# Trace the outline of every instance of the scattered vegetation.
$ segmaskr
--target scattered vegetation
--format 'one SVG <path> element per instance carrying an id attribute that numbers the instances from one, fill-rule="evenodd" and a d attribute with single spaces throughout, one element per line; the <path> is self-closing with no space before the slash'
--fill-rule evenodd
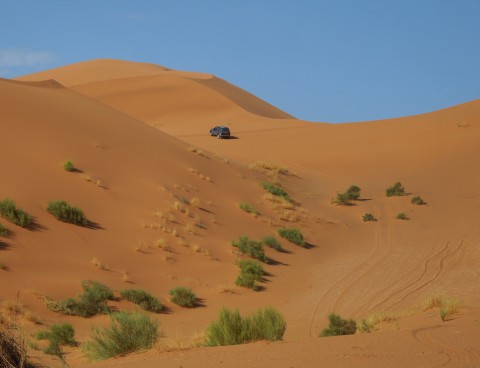
<path id="1" fill-rule="evenodd" d="M 7 198 L 0 202 L 0 215 L 16 225 L 26 228 L 32 224 L 32 217 L 21 209 L 16 207 L 16 205 L 14 201 Z"/>
<path id="2" fill-rule="evenodd" d="M 74 171 L 75 169 L 73 162 L 69 160 L 68 160 L 64 162 L 63 167 L 65 171 L 70 172 Z"/>
<path id="3" fill-rule="evenodd" d="M 55 324 L 50 327 L 50 330 L 46 330 L 38 332 L 35 336 L 39 340 L 48 340 L 49 344 L 44 350 L 44 353 L 57 356 L 61 358 L 62 354 L 61 347 L 63 345 L 75 346 L 76 342 L 74 338 L 75 331 L 72 325 L 68 323 L 61 323 L 59 324 Z"/>
<path id="4" fill-rule="evenodd" d="M 282 245 L 280 243 L 273 235 L 266 235 L 268 236 L 264 236 L 261 241 L 262 243 L 263 244 L 277 251 L 283 251 Z"/>
<path id="5" fill-rule="evenodd" d="M 11 334 L 6 331 L 0 329 L 0 368 L 10 368 L 14 367 L 23 368 L 34 368 L 37 367 L 28 361 L 27 353 L 26 349 L 24 345 L 17 342 Z"/>
<path id="6" fill-rule="evenodd" d="M 128 301 L 129 301 L 138 305 L 144 310 L 152 312 L 159 313 L 162 311 L 163 307 L 157 298 L 148 293 L 143 290 L 137 289 L 125 289 L 120 292 L 121 297 Z"/>
<path id="7" fill-rule="evenodd" d="M 377 221 L 377 219 L 372 215 L 374 214 L 369 213 L 365 213 L 362 217 L 362 218 L 364 222 Z"/>
<path id="8" fill-rule="evenodd" d="M 248 238 L 247 236 L 240 236 L 239 241 L 232 241 L 232 245 L 237 248 L 238 248 L 240 252 L 249 256 L 252 258 L 257 259 L 265 263 L 268 263 L 268 257 L 265 255 L 262 243 Z"/>
<path id="9" fill-rule="evenodd" d="M 261 184 L 264 189 L 275 196 L 283 198 L 288 201 L 292 201 L 291 200 L 287 192 L 281 187 L 275 184 L 263 182 Z"/>
<path id="10" fill-rule="evenodd" d="M 151 349 L 157 340 L 159 335 L 158 328 L 158 322 L 151 319 L 146 314 L 135 311 L 133 313 L 122 311 L 111 314 L 111 323 L 109 327 L 102 328 L 98 327 L 94 327 L 92 331 L 92 340 L 86 342 L 83 346 L 86 353 L 91 359 L 100 360 L 127 354 L 142 349 Z"/>
<path id="11" fill-rule="evenodd" d="M 303 235 L 299 229 L 293 228 L 279 228 L 278 231 L 279 235 L 287 240 L 292 243 L 300 246 L 305 247 L 306 245 Z"/>
<path id="12" fill-rule="evenodd" d="M 0 236 L 7 237 L 9 235 L 9 231 L 4 225 L 0 223 Z"/>
<path id="13" fill-rule="evenodd" d="M 446 321 L 450 315 L 457 313 L 460 305 L 458 300 L 442 295 L 436 294 L 428 297 L 424 300 L 422 304 L 423 310 L 428 310 L 434 308 L 438 308 L 442 321 Z"/>
<path id="14" fill-rule="evenodd" d="M 265 272 L 261 264 L 255 261 L 251 260 L 239 260 L 238 264 L 241 270 L 239 275 L 236 280 L 236 285 L 243 287 L 252 289 L 256 291 L 258 288 L 257 282 L 262 281 Z"/>
<path id="15" fill-rule="evenodd" d="M 171 301 L 176 304 L 182 307 L 193 308 L 196 304 L 196 296 L 193 292 L 191 288 L 179 287 L 177 287 L 169 291 L 170 297 L 171 295 Z"/>
<path id="16" fill-rule="evenodd" d="M 357 331 L 361 333 L 367 333 L 374 332 L 379 324 L 384 323 L 390 323 L 396 321 L 397 317 L 391 313 L 381 312 L 376 312 L 366 318 L 361 320 L 357 325 Z"/>
<path id="17" fill-rule="evenodd" d="M 47 211 L 53 215 L 57 219 L 61 221 L 70 223 L 78 225 L 87 225 L 88 221 L 85 216 L 82 210 L 76 207 L 71 206 L 63 200 L 57 201 L 52 201 L 48 203 Z"/>
<path id="18" fill-rule="evenodd" d="M 337 193 L 335 200 L 333 200 L 333 203 L 340 205 L 352 205 L 351 201 L 359 199 L 361 191 L 361 188 L 355 185 L 351 185 L 344 193 Z"/>
<path id="19" fill-rule="evenodd" d="M 397 182 L 392 186 L 388 188 L 387 187 L 386 193 L 387 197 L 398 196 L 405 196 L 406 194 L 404 188 L 400 182 Z"/>
<path id="20" fill-rule="evenodd" d="M 396 217 L 397 219 L 402 220 L 407 220 L 409 219 L 406 213 L 405 212 L 401 212 L 397 214 Z"/>
<path id="21" fill-rule="evenodd" d="M 250 165 L 250 169 L 265 173 L 269 176 L 275 178 L 280 174 L 287 175 L 289 174 L 289 170 L 286 168 L 280 165 L 268 162 L 262 161 L 257 161 Z"/>
<path id="22" fill-rule="evenodd" d="M 347 190 L 345 193 L 348 195 L 351 200 L 357 200 L 360 198 L 361 188 L 355 185 L 351 185 Z"/>
<path id="23" fill-rule="evenodd" d="M 220 346 L 242 344 L 261 340 L 276 341 L 282 339 L 284 333 L 286 328 L 286 323 L 283 317 L 279 312 L 272 308 L 259 309 L 256 313 L 245 317 L 241 316 L 238 310 L 233 311 L 223 308 L 220 312 L 219 319 L 209 325 L 206 332 L 205 346 Z"/>
<path id="24" fill-rule="evenodd" d="M 411 203 L 415 205 L 425 205 L 426 203 L 420 196 L 416 196 L 412 198 Z"/>
<path id="25" fill-rule="evenodd" d="M 239 208 L 248 213 L 250 213 L 255 215 L 259 215 L 259 212 L 251 205 L 247 203 L 241 203 Z"/>
<path id="26" fill-rule="evenodd" d="M 322 337 L 354 334 L 356 331 L 356 323 L 353 319 L 347 320 L 343 319 L 338 315 L 334 313 L 329 315 L 329 326 L 321 332 L 320 336 Z"/>

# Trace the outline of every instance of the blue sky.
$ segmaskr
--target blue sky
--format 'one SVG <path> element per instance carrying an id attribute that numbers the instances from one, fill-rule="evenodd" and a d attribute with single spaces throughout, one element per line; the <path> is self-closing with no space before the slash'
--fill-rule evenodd
<path id="1" fill-rule="evenodd" d="M 121 0 L 84 0 L 80 1 L 56 0 L 0 0 L 0 76 L 8 78 L 85 60 L 100 58 L 114 58 L 155 63 L 174 69 L 212 73 L 250 92 L 296 117 L 312 121 L 344 122 L 370 120 L 416 114 L 435 110 L 480 98 L 480 0 L 201 0 L 139 1 Z"/>

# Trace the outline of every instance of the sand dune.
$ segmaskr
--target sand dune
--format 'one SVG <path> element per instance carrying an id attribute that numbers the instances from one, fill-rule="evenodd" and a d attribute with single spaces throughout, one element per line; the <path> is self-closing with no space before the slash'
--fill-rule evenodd
<path id="1" fill-rule="evenodd" d="M 381 121 L 336 125 L 300 121 L 210 74 L 179 72 L 150 64 L 97 59 L 27 76 L 14 81 L 0 80 L 1 123 L 8 136 L 0 148 L 5 175 L 0 183 L 0 192 L 35 217 L 36 229 L 27 231 L 0 219 L 14 234 L 1 240 L 0 262 L 8 267 L 2 273 L 2 300 L 15 300 L 20 290 L 20 301 L 47 325 L 60 320 L 74 323 L 80 341 L 87 339 L 92 324 L 105 324 L 106 316 L 89 319 L 62 316 L 47 310 L 38 295 L 62 298 L 79 294 L 81 280 L 96 279 L 117 290 L 134 286 L 150 291 L 165 302 L 171 313 L 159 315 L 166 341 L 190 346 L 198 338 L 223 305 L 246 312 L 271 304 L 283 313 L 288 324 L 284 342 L 212 349 L 198 348 L 166 354 L 156 351 L 124 358 L 125 366 L 202 366 L 217 361 L 229 366 L 316 366 L 320 363 L 338 366 L 478 366 L 480 353 L 475 345 L 480 289 L 478 281 L 480 198 L 476 195 L 480 180 L 480 100 L 423 115 Z M 276 262 L 266 266 L 269 275 L 260 293 L 234 286 L 237 255 L 229 243 L 243 234 L 256 238 L 275 233 L 278 226 L 300 227 L 311 247 L 305 250 L 282 240 L 286 253 L 266 251 Z M 332 311 L 357 319 L 376 313 L 388 313 L 404 317 L 382 326 L 382 333 L 321 339 L 317 337 Z M 259 181 L 272 179 L 248 166 L 261 159 L 289 169 L 277 178 L 298 204 L 291 210 L 266 200 Z M 81 207 L 97 228 L 85 228 L 58 222 L 45 211 L 48 201 L 61 198 Z M 463 302 L 461 313 L 445 324 L 435 311 L 417 312 L 418 303 L 434 292 L 448 295 Z M 169 302 L 168 289 L 178 285 L 193 287 L 205 306 L 187 311 Z M 334 206 L 332 198 L 353 183 L 362 187 L 362 198 L 351 206 Z M 208 136 L 208 128 L 218 122 L 228 124 L 237 139 L 221 140 Z M 398 180 L 405 185 L 408 196 L 387 198 L 384 190 Z M 175 202 L 187 202 L 195 196 L 200 200 L 200 207 L 186 204 L 189 214 L 174 209 Z M 70 350 L 68 360 L 73 367 L 85 364 L 79 349 Z M 241 202 L 253 204 L 261 213 L 257 218 L 238 209 Z M 61 164 L 70 158 L 82 172 L 65 172 Z M 409 203 L 414 195 L 421 195 L 428 205 L 418 206 Z M 368 211 L 379 221 L 365 224 L 361 217 Z M 132 308 L 127 302 L 113 302 L 118 309 Z M 411 220 L 396 220 L 398 212 L 405 212 Z M 107 267 L 104 271 L 90 262 L 95 258 Z M 158 239 L 166 240 L 169 248 L 156 247 Z M 172 221 L 161 220 L 169 213 L 176 217 Z M 27 322 L 28 332 L 40 328 Z M 119 363 L 115 361 L 97 364 L 106 367 Z"/>

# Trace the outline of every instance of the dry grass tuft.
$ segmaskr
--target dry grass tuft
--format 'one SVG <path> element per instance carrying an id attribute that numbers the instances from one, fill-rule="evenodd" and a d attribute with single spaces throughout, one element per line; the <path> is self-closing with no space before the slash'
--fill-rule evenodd
<path id="1" fill-rule="evenodd" d="M 392 313 L 382 312 L 376 312 L 358 322 L 357 323 L 357 330 L 361 333 L 368 333 L 382 330 L 382 325 L 395 322 L 398 320 L 398 316 Z"/>
<path id="2" fill-rule="evenodd" d="M 81 175 L 82 179 L 83 179 L 88 182 L 92 183 L 97 186 L 103 188 L 105 188 L 101 180 L 93 178 L 91 175 L 89 175 L 83 174 L 85 175 Z"/>
<path id="3" fill-rule="evenodd" d="M 108 265 L 101 262 L 101 261 L 94 257 L 91 261 L 90 263 L 91 263 L 96 267 L 101 270 L 108 270 Z"/>
<path id="4" fill-rule="evenodd" d="M 195 228 L 194 224 L 190 223 L 187 223 L 184 228 L 184 230 L 188 232 L 188 233 L 193 235 L 194 233 L 195 235 Z"/>
<path id="5" fill-rule="evenodd" d="M 195 196 L 196 197 L 194 197 L 190 200 L 190 204 L 194 207 L 200 208 L 198 207 L 200 207 L 200 203 L 201 203 L 199 198 Z"/>
<path id="6" fill-rule="evenodd" d="M 205 152 L 200 149 L 196 147 L 189 147 L 188 150 L 195 153 L 200 156 L 207 158 L 209 158 L 209 157 Z"/>

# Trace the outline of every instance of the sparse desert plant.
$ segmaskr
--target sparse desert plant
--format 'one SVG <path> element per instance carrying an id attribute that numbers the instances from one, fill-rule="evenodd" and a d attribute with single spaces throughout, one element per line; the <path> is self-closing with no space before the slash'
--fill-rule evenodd
<path id="1" fill-rule="evenodd" d="M 190 204 L 194 207 L 200 207 L 201 202 L 199 198 L 195 196 L 196 197 L 194 197 L 190 200 Z"/>
<path id="2" fill-rule="evenodd" d="M 265 245 L 280 252 L 283 251 L 282 245 L 280 243 L 273 235 L 267 235 L 262 238 L 261 242 Z"/>
<path id="3" fill-rule="evenodd" d="M 427 203 L 419 196 L 414 196 L 411 201 L 412 204 L 417 205 L 424 205 Z"/>
<path id="4" fill-rule="evenodd" d="M 0 223 L 0 236 L 7 237 L 9 235 L 9 231 L 4 225 Z"/>
<path id="5" fill-rule="evenodd" d="M 91 261 L 92 264 L 96 267 L 101 270 L 108 270 L 108 265 L 107 265 L 103 263 L 98 259 L 97 258 L 93 258 Z"/>
<path id="6" fill-rule="evenodd" d="M 287 240 L 292 243 L 300 246 L 305 247 L 306 245 L 303 235 L 299 229 L 293 228 L 280 228 L 277 230 L 279 235 Z"/>
<path id="7" fill-rule="evenodd" d="M 361 333 L 368 333 L 372 332 L 376 330 L 378 325 L 382 323 L 391 323 L 397 320 L 399 318 L 392 313 L 382 312 L 377 312 L 370 315 L 366 318 L 357 323 L 357 331 Z"/>
<path id="8" fill-rule="evenodd" d="M 238 248 L 240 252 L 249 256 L 255 259 L 257 259 L 265 263 L 268 263 L 268 259 L 264 252 L 262 243 L 248 238 L 247 236 L 240 236 L 239 241 L 232 241 L 232 245 L 237 248 Z"/>
<path id="9" fill-rule="evenodd" d="M 207 328 L 205 342 L 205 346 L 221 346 L 241 344 L 262 340 L 275 341 L 282 339 L 284 333 L 286 328 L 286 323 L 283 317 L 279 312 L 272 308 L 260 309 L 255 313 L 245 317 L 241 316 L 238 310 L 231 311 L 225 308 L 220 311 L 218 320 L 210 324 Z"/>
<path id="10" fill-rule="evenodd" d="M 159 335 L 158 328 L 158 322 L 151 319 L 148 315 L 136 311 L 132 312 L 120 311 L 122 312 L 116 312 L 110 315 L 111 322 L 110 326 L 105 328 L 95 327 L 92 330 L 92 339 L 84 343 L 83 347 L 87 355 L 92 359 L 97 360 L 101 360 L 127 354 L 142 349 L 149 349 L 153 347 L 157 340 Z"/>
<path id="11" fill-rule="evenodd" d="M 129 301 L 138 305 L 144 310 L 152 312 L 159 313 L 162 311 L 163 307 L 159 300 L 155 297 L 143 290 L 139 289 L 125 289 L 120 292 L 121 297 L 128 301 Z"/>
<path id="12" fill-rule="evenodd" d="M 351 185 L 347 190 L 345 193 L 347 193 L 347 194 L 351 200 L 358 200 L 360 196 L 361 190 L 361 188 L 355 185 Z"/>
<path id="13" fill-rule="evenodd" d="M 278 185 L 270 183 L 262 182 L 261 184 L 264 189 L 275 196 L 283 198 L 289 201 L 291 201 L 291 200 L 288 194 L 283 188 Z"/>
<path id="14" fill-rule="evenodd" d="M 403 220 L 408 220 L 409 218 L 405 212 L 401 212 L 396 215 L 396 219 Z"/>
<path id="15" fill-rule="evenodd" d="M 32 217 L 21 209 L 16 207 L 16 205 L 14 201 L 8 198 L 0 201 L 0 215 L 16 225 L 26 228 L 32 224 Z"/>
<path id="16" fill-rule="evenodd" d="M 63 167 L 65 171 L 70 172 L 74 171 L 75 169 L 73 162 L 69 160 L 67 160 L 63 163 Z"/>
<path id="17" fill-rule="evenodd" d="M 363 221 L 366 222 L 377 221 L 377 220 L 374 216 L 373 214 L 369 213 L 365 213 L 362 217 Z"/>
<path id="18" fill-rule="evenodd" d="M 439 308 L 440 318 L 441 316 L 442 321 L 446 321 L 449 315 L 457 313 L 460 305 L 459 301 L 450 297 L 445 296 L 440 294 L 434 294 L 426 298 L 422 303 L 422 310 L 428 310 L 434 308 Z"/>
<path id="19" fill-rule="evenodd" d="M 238 264 L 241 270 L 239 275 L 236 280 L 236 285 L 256 290 L 258 289 L 257 282 L 261 281 L 265 273 L 264 269 L 258 262 L 251 260 L 239 260 Z"/>
<path id="20" fill-rule="evenodd" d="M 169 293 L 171 297 L 171 301 L 176 304 L 183 307 L 191 308 L 195 306 L 196 304 L 196 296 L 193 292 L 191 288 L 181 287 L 179 286 L 169 291 Z"/>
<path id="21" fill-rule="evenodd" d="M 26 345 L 24 341 L 17 341 L 13 335 L 8 331 L 0 329 L 0 367 L 5 368 L 17 367 L 22 368 L 36 368 L 37 366 L 30 362 L 28 358 L 27 353 Z"/>
<path id="22" fill-rule="evenodd" d="M 88 225 L 88 221 L 81 209 L 70 205 L 62 200 L 57 201 L 52 201 L 48 203 L 47 211 L 53 215 L 57 219 L 61 221 L 78 225 Z"/>
<path id="23" fill-rule="evenodd" d="M 247 203 L 242 203 L 239 205 L 240 209 L 241 209 L 246 212 L 249 213 L 256 215 L 259 215 L 259 212 L 251 205 Z"/>
<path id="24" fill-rule="evenodd" d="M 48 340 L 49 344 L 43 351 L 47 354 L 54 355 L 61 357 L 62 354 L 61 349 L 61 345 L 75 346 L 76 342 L 74 338 L 75 333 L 74 329 L 72 325 L 68 323 L 61 323 L 59 324 L 53 324 L 50 328 L 50 330 L 39 331 L 35 336 L 37 340 Z"/>
<path id="25" fill-rule="evenodd" d="M 387 197 L 398 196 L 404 196 L 406 195 L 405 190 L 401 183 L 399 181 L 392 186 L 386 189 L 386 193 Z"/>
<path id="26" fill-rule="evenodd" d="M 334 200 L 333 201 L 334 204 L 346 206 L 352 205 L 351 201 L 352 201 L 348 193 L 337 193 L 337 194 Z"/>
<path id="27" fill-rule="evenodd" d="M 321 332 L 320 336 L 322 337 L 354 334 L 356 331 L 356 323 L 353 319 L 347 320 L 343 319 L 338 315 L 334 313 L 329 315 L 329 326 Z"/>

